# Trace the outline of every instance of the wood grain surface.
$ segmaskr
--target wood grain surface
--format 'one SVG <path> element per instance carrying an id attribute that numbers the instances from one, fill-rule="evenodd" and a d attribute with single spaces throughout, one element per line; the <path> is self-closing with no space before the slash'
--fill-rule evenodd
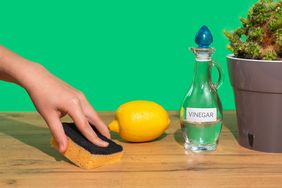
<path id="1" fill-rule="evenodd" d="M 153 142 L 137 144 L 123 142 L 117 135 L 111 135 L 114 140 L 123 145 L 125 152 L 123 157 L 120 162 L 88 171 L 76 167 L 67 160 L 49 144 L 50 136 L 49 131 L 41 117 L 36 113 L 0 113 L 0 188 L 11 187 L 61 187 L 59 188 L 72 187 L 80 188 L 89 187 L 120 187 L 124 188 L 129 187 L 160 187 L 164 188 L 169 187 L 186 187 L 260 187 L 282 187 L 282 154 L 270 154 L 253 151 L 240 147 L 236 139 L 237 137 L 236 117 L 234 112 L 225 112 L 224 126 L 221 134 L 219 146 L 216 152 L 201 154 L 185 153 L 183 146 L 183 142 L 178 117 L 176 112 L 169 112 L 172 120 L 170 127 L 161 138 Z M 114 116 L 112 112 L 101 112 L 100 115 L 107 123 L 111 121 Z"/>

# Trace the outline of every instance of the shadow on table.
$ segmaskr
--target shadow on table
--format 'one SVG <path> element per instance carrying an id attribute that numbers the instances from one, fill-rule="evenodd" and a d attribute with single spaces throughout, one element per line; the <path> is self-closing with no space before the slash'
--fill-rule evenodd
<path id="1" fill-rule="evenodd" d="M 114 133 L 116 132 L 111 132 L 111 138 L 112 140 L 116 140 L 123 143 L 131 143 L 138 144 L 138 143 L 132 142 L 128 142 L 122 139 L 119 135 L 120 134 Z M 165 138 L 168 134 L 166 132 L 164 133 L 159 137 L 151 141 L 148 142 L 159 141 Z M 139 143 L 144 143 L 145 142 L 141 142 Z"/>
<path id="2" fill-rule="evenodd" d="M 48 155 L 53 157 L 58 161 L 68 161 L 65 157 L 58 152 L 55 148 L 51 147 L 50 142 L 50 134 L 48 128 L 40 127 L 35 126 L 35 125 L 24 122 L 7 117 L 0 117 L 0 132 L 12 137 L 18 140 L 43 152 Z"/>
<path id="3" fill-rule="evenodd" d="M 184 145 L 184 141 L 183 134 L 181 129 L 177 129 L 179 130 L 175 131 L 174 136 L 175 141 L 182 146 Z"/>
<path id="4" fill-rule="evenodd" d="M 238 143 L 239 141 L 239 135 L 238 131 L 237 122 L 236 114 L 235 112 L 227 111 L 224 115 L 223 125 L 228 129 L 229 129 L 229 130 L 237 141 Z"/>

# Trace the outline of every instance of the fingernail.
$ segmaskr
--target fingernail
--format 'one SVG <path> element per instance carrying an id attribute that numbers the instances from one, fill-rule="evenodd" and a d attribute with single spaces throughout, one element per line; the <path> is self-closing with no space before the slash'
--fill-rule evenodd
<path id="1" fill-rule="evenodd" d="M 103 135 L 109 139 L 111 139 L 111 134 L 110 133 Z"/>
<path id="2" fill-rule="evenodd" d="M 102 142 L 101 143 L 103 147 L 107 147 L 109 144 L 110 143 L 104 141 Z"/>
<path id="3" fill-rule="evenodd" d="M 59 145 L 59 150 L 61 153 L 65 153 L 67 148 L 67 143 L 63 141 L 63 143 L 62 141 Z"/>
<path id="4" fill-rule="evenodd" d="M 61 144 L 59 147 L 59 151 L 62 153 L 64 153 L 66 149 L 65 149 L 64 145 Z"/>

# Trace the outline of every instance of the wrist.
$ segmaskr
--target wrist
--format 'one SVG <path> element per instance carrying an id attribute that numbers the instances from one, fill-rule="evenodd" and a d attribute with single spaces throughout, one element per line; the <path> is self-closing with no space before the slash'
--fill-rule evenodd
<path id="1" fill-rule="evenodd" d="M 32 88 L 33 88 L 38 85 L 37 82 L 40 81 L 40 75 L 42 75 L 47 72 L 45 68 L 40 64 L 33 62 L 27 62 L 29 63 L 25 63 L 24 68 L 18 72 L 15 76 L 15 80 L 16 80 L 18 84 L 27 90 L 29 90 Z"/>

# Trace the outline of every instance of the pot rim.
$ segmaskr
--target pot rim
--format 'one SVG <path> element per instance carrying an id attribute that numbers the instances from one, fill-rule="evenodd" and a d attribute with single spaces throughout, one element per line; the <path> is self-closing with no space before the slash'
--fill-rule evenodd
<path id="1" fill-rule="evenodd" d="M 238 58 L 234 56 L 236 55 L 232 54 L 230 54 L 226 56 L 227 58 L 233 60 L 246 61 L 260 63 L 270 63 L 268 62 L 273 63 L 282 63 L 282 60 L 258 60 L 254 59 Z"/>

